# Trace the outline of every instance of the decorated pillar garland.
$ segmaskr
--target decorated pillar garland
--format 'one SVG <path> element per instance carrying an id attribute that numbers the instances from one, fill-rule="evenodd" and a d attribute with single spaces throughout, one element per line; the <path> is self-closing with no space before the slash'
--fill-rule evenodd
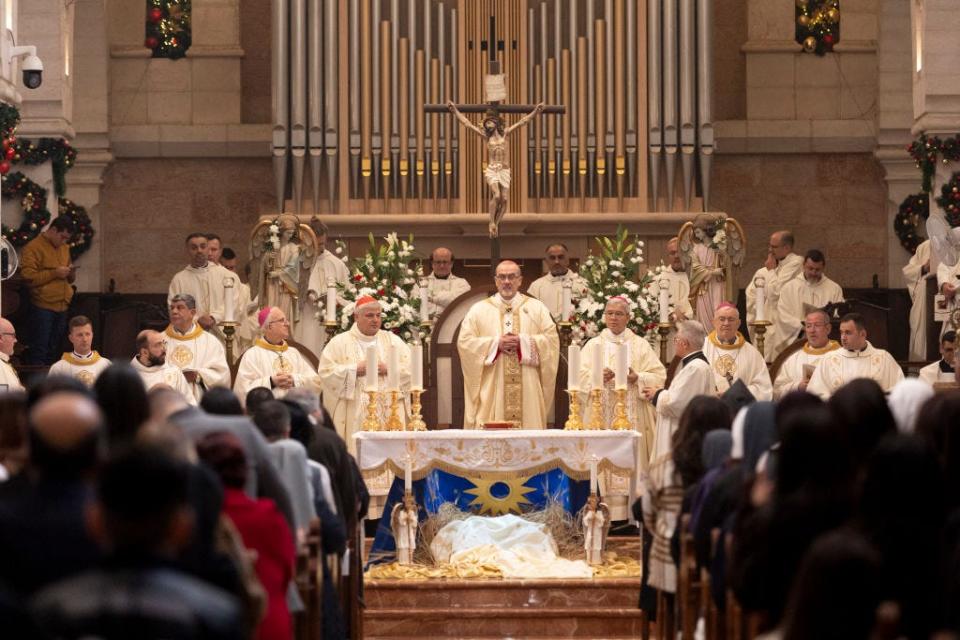
<path id="1" fill-rule="evenodd" d="M 796 0 L 796 17 L 795 38 L 798 43 L 802 45 L 805 52 L 813 53 L 821 57 L 833 49 L 840 39 L 840 7 L 839 0 Z"/>
<path id="2" fill-rule="evenodd" d="M 42 187 L 19 172 L 13 172 L 3 176 L 0 191 L 0 196 L 4 200 L 17 199 L 20 203 L 24 213 L 23 221 L 17 230 L 2 224 L 2 235 L 8 239 L 14 246 L 23 246 L 39 234 L 43 227 L 50 222 L 51 216 L 46 207 L 47 190 Z"/>
<path id="3" fill-rule="evenodd" d="M 953 228 L 960 227 L 960 172 L 955 172 L 951 176 L 941 187 L 941 195 L 936 198 L 936 203 L 944 212 L 947 223 Z"/>
<path id="4" fill-rule="evenodd" d="M 191 0 L 147 0 L 146 27 L 145 46 L 152 50 L 152 58 L 166 58 L 174 60 L 184 57 L 191 44 L 192 39 L 191 16 Z"/>
<path id="5" fill-rule="evenodd" d="M 906 149 L 922 172 L 922 188 L 924 192 L 929 193 L 933 190 L 933 181 L 936 171 L 936 166 L 938 159 L 945 164 L 951 162 L 960 160 L 960 134 L 945 138 L 934 136 L 929 138 L 924 132 L 913 142 Z"/>
<path id="6" fill-rule="evenodd" d="M 916 252 L 917 248 L 925 239 L 917 232 L 929 216 L 929 200 L 926 193 L 921 193 L 908 196 L 900 205 L 894 220 L 894 230 L 903 248 L 912 254 Z"/>

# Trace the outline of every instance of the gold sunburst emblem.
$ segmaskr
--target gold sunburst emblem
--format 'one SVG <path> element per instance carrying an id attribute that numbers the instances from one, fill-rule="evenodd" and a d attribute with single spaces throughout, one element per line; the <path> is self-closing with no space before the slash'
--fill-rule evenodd
<path id="1" fill-rule="evenodd" d="M 95 377 L 88 369 L 82 369 L 76 373 L 75 378 L 77 379 L 85 385 L 89 387 L 93 386 L 95 381 Z"/>
<path id="2" fill-rule="evenodd" d="M 188 348 L 183 345 L 177 345 L 169 355 L 170 360 L 179 367 L 182 368 L 190 364 L 194 358 L 193 352 Z"/>
<path id="3" fill-rule="evenodd" d="M 464 491 L 475 497 L 468 506 L 471 507 L 478 506 L 480 515 L 491 515 L 496 516 L 511 513 L 522 514 L 522 506 L 532 504 L 525 496 L 536 490 L 523 485 L 533 476 L 498 479 L 467 478 L 475 487 Z"/>
<path id="4" fill-rule="evenodd" d="M 715 371 L 720 375 L 729 378 L 736 374 L 736 361 L 730 355 L 724 354 L 717 359 L 714 364 Z"/>
<path id="5" fill-rule="evenodd" d="M 277 359 L 274 364 L 274 370 L 276 373 L 287 374 L 293 374 L 293 366 L 291 362 L 287 358 L 286 360 L 281 354 Z"/>

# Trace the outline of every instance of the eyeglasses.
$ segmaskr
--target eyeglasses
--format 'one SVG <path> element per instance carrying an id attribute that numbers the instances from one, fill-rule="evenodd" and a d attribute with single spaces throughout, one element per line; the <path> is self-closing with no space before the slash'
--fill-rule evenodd
<path id="1" fill-rule="evenodd" d="M 519 279 L 521 276 L 518 274 L 514 274 L 496 274 L 495 279 L 499 281 L 511 281 Z"/>
<path id="2" fill-rule="evenodd" d="M 289 321 L 286 319 L 277 319 L 279 320 L 274 320 L 267 323 L 269 325 L 278 324 L 276 323 L 285 324 L 289 324 Z"/>
<path id="3" fill-rule="evenodd" d="M 16 337 L 16 333 L 14 332 L 0 332 L 0 336 L 7 336 Z"/>

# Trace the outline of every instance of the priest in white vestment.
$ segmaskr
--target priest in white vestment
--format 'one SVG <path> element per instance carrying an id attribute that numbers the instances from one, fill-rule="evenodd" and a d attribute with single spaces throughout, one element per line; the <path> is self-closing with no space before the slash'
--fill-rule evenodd
<path id="1" fill-rule="evenodd" d="M 354 322 L 349 330 L 332 338 L 322 352 L 318 371 L 323 393 L 323 404 L 332 416 L 337 432 L 346 443 L 351 454 L 356 454 L 353 434 L 359 431 L 369 407 L 368 384 L 372 376 L 377 377 L 377 420 L 382 426 L 391 414 L 390 380 L 394 380 L 400 393 L 398 417 L 403 424 L 407 423 L 411 368 L 409 346 L 396 334 L 381 329 L 381 304 L 371 296 L 363 296 L 356 301 L 353 316 Z M 378 370 L 367 371 L 367 355 L 370 348 L 376 349 Z M 391 349 L 397 352 L 398 370 L 395 374 L 390 371 Z"/>
<path id="2" fill-rule="evenodd" d="M 255 301 L 251 299 L 250 284 L 241 281 L 237 272 L 237 257 L 235 251 L 229 247 L 225 247 L 221 253 L 220 264 L 224 269 L 237 276 L 236 287 L 236 317 L 239 324 L 236 330 L 235 337 L 236 342 L 234 353 L 242 353 L 252 345 L 258 334 L 257 311 Z"/>
<path id="3" fill-rule="evenodd" d="M 10 362 L 10 356 L 13 354 L 15 345 L 17 342 L 16 331 L 12 324 L 7 319 L 0 317 L 0 393 L 11 391 L 20 391 L 24 389 L 15 370 Z"/>
<path id="4" fill-rule="evenodd" d="M 812 249 L 805 255 L 802 273 L 784 286 L 781 291 L 772 335 L 768 336 L 767 341 L 774 343 L 772 356 L 774 359 L 786 348 L 796 340 L 803 326 L 806 307 L 823 308 L 830 304 L 842 302 L 844 298 L 842 288 L 822 272 L 825 266 L 825 256 L 818 250 Z"/>
<path id="5" fill-rule="evenodd" d="M 930 241 L 925 239 L 918 247 L 902 271 L 912 303 L 909 319 L 910 327 L 909 360 L 914 361 L 923 361 L 927 359 L 927 329 L 926 316 L 928 305 L 933 302 L 927 300 L 927 280 L 936 275 L 931 272 L 930 258 L 931 254 Z"/>
<path id="6" fill-rule="evenodd" d="M 953 312 L 958 309 L 958 289 L 960 289 L 960 260 L 955 266 L 949 266 L 944 263 L 940 263 L 937 268 L 937 283 L 939 292 L 946 298 L 946 307 L 945 311 L 950 314 L 950 319 L 942 322 L 940 335 L 950 330 L 957 331 L 960 327 L 956 324 L 954 324 L 955 316 Z"/>
<path id="7" fill-rule="evenodd" d="M 187 237 L 186 247 L 191 263 L 176 274 L 169 285 L 168 296 L 168 305 L 176 294 L 190 294 L 197 303 L 197 323 L 205 329 L 215 331 L 217 322 L 224 319 L 224 280 L 230 278 L 234 280 L 234 292 L 240 279 L 232 272 L 208 260 L 207 240 L 204 234 L 192 233 Z"/>
<path id="8" fill-rule="evenodd" d="M 447 306 L 458 297 L 471 289 L 467 280 L 452 274 L 453 254 L 449 248 L 437 247 L 431 254 L 431 272 L 425 279 L 428 291 L 428 309 L 429 317 L 433 320 L 444 312 Z"/>
<path id="9" fill-rule="evenodd" d="M 68 324 L 68 338 L 73 348 L 72 352 L 63 354 L 60 360 L 53 364 L 48 371 L 49 376 L 57 375 L 75 378 L 91 388 L 98 377 L 112 363 L 108 359 L 101 357 L 99 353 L 92 349 L 93 337 L 93 330 L 91 320 L 85 316 L 80 315 L 71 318 Z"/>
<path id="10" fill-rule="evenodd" d="M 690 301 L 690 283 L 689 276 L 683 266 L 678 237 L 674 237 L 669 240 L 666 247 L 669 263 L 655 278 L 651 286 L 651 294 L 658 297 L 661 288 L 665 288 L 669 291 L 672 310 L 669 315 L 669 319 L 672 325 L 670 332 L 666 337 L 667 343 L 667 363 L 671 362 L 675 355 L 674 338 L 676 334 L 675 323 L 693 318 L 693 310 Z"/>
<path id="11" fill-rule="evenodd" d="M 316 387 L 319 383 L 314 369 L 302 354 L 286 342 L 290 332 L 290 324 L 284 312 L 279 307 L 264 307 L 257 315 L 262 335 L 255 342 L 253 346 L 242 355 L 233 388 L 241 402 L 245 402 L 246 395 L 252 388 L 261 387 L 271 389 L 275 398 L 282 399 L 290 389 L 303 386 Z"/>
<path id="12" fill-rule="evenodd" d="M 806 341 L 802 349 L 790 355 L 782 364 L 774 383 L 774 400 L 778 400 L 793 391 L 806 391 L 814 370 L 821 359 L 827 354 L 840 348 L 840 344 L 829 338 L 831 327 L 830 317 L 826 312 L 820 309 L 808 311 L 804 319 L 804 329 Z"/>
<path id="13" fill-rule="evenodd" d="M 876 348 L 868 341 L 863 318 L 859 313 L 849 313 L 841 319 L 840 326 L 841 348 L 824 356 L 816 367 L 807 389 L 811 393 L 826 399 L 846 383 L 858 378 L 869 378 L 877 382 L 884 392 L 889 392 L 897 382 L 903 379 L 903 373 L 897 362 L 887 351 Z"/>
<path id="14" fill-rule="evenodd" d="M 131 365 L 140 376 L 148 393 L 154 386 L 166 386 L 182 394 L 187 402 L 191 405 L 198 404 L 191 388 L 180 369 L 166 361 L 166 338 L 164 334 L 151 330 L 144 330 L 138 334 L 136 343 L 137 355 L 131 360 Z"/>
<path id="15" fill-rule="evenodd" d="M 926 366 L 920 369 L 918 374 L 918 378 L 932 386 L 938 383 L 952 383 L 956 381 L 955 374 L 954 363 L 957 333 L 953 331 L 947 331 L 940 339 L 940 351 L 941 359 Z"/>
<path id="16" fill-rule="evenodd" d="M 744 336 L 738 331 L 740 324 L 740 313 L 731 302 L 723 302 L 716 310 L 713 323 L 714 331 L 709 334 L 703 350 L 713 370 L 718 391 L 723 394 L 737 378 L 742 380 L 757 401 L 772 400 L 772 384 L 766 362 L 758 350 L 751 344 L 746 342 Z"/>
<path id="17" fill-rule="evenodd" d="M 559 341 L 556 326 L 547 308 L 540 301 L 519 293 L 522 278 L 519 266 L 514 261 L 502 261 L 496 268 L 495 279 L 498 290 L 496 294 L 473 305 L 461 323 L 457 345 L 464 377 L 464 428 L 479 428 L 486 422 L 515 421 L 528 430 L 544 428 L 553 401 L 559 358 Z"/>
<path id="18" fill-rule="evenodd" d="M 196 303 L 190 294 L 177 294 L 172 297 L 169 307 L 170 323 L 164 332 L 167 338 L 167 361 L 180 369 L 189 384 L 195 399 L 199 401 L 205 391 L 215 386 L 231 387 L 231 383 L 224 345 L 214 336 L 195 323 Z"/>
<path id="19" fill-rule="evenodd" d="M 670 545 L 679 517 L 683 496 L 683 486 L 674 469 L 672 442 L 684 410 L 695 397 L 702 395 L 714 395 L 716 391 L 713 374 L 704 353 L 705 330 L 699 322 L 690 320 L 677 323 L 676 354 L 682 361 L 668 389 L 648 387 L 642 392 L 656 406 L 657 420 L 656 433 L 652 447 L 653 453 L 644 486 L 642 501 L 644 525 L 653 537 L 649 566 L 647 570 L 649 586 L 674 594 L 677 588 L 677 571 L 671 555 Z"/>
<path id="20" fill-rule="evenodd" d="M 765 294 L 764 317 L 775 327 L 777 322 L 778 306 L 783 287 L 801 273 L 804 258 L 793 252 L 794 238 L 790 231 L 782 230 L 773 233 L 770 238 L 768 255 L 764 265 L 756 271 L 746 287 L 746 306 L 748 326 L 752 341 L 757 340 L 749 323 L 754 322 L 757 316 L 756 303 L 756 285 L 760 277 L 764 283 Z M 764 357 L 769 362 L 776 358 L 773 354 L 774 344 L 769 328 L 764 345 Z"/>
<path id="21" fill-rule="evenodd" d="M 603 424 L 609 426 L 613 421 L 616 402 L 615 383 L 615 373 L 617 353 L 620 348 L 628 349 L 627 404 L 627 414 L 631 424 L 643 437 L 645 452 L 649 454 L 655 428 L 656 414 L 653 406 L 640 392 L 645 387 L 661 388 L 666 380 L 666 369 L 646 339 L 636 335 L 627 325 L 631 316 L 629 304 L 623 297 L 613 297 L 607 303 L 604 314 L 605 330 L 585 344 L 581 352 L 581 364 L 579 374 L 580 390 L 592 390 L 592 365 L 595 360 L 594 350 L 600 349 L 603 368 L 603 396 L 602 400 Z M 584 422 L 588 424 L 592 419 L 592 405 L 587 401 L 585 411 Z"/>
<path id="22" fill-rule="evenodd" d="M 571 300 L 574 307 L 577 300 L 583 296 L 586 290 L 586 281 L 576 273 L 569 269 L 569 259 L 567 246 L 561 243 L 557 243 L 547 246 L 545 260 L 549 270 L 547 274 L 531 283 L 526 294 L 535 298 L 544 304 L 553 318 L 561 321 L 563 291 L 565 283 L 569 283 L 571 290 Z"/>
<path id="23" fill-rule="evenodd" d="M 317 218 L 313 218 L 309 223 L 316 236 L 318 254 L 310 273 L 308 281 L 307 300 L 301 312 L 301 319 L 296 328 L 296 339 L 316 354 L 320 355 L 326 341 L 325 328 L 322 324 L 325 312 L 322 306 L 326 304 L 326 294 L 328 283 L 346 285 L 349 280 L 349 271 L 343 260 L 326 248 L 328 229 L 326 225 Z M 343 304 L 343 300 L 338 300 L 338 304 Z"/>

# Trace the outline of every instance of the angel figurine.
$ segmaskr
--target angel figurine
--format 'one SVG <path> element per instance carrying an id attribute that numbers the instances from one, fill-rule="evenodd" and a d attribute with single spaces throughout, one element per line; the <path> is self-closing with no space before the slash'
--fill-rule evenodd
<path id="1" fill-rule="evenodd" d="M 391 513 L 391 529 L 395 539 L 397 554 L 397 563 L 402 564 L 412 564 L 417 545 L 416 540 L 417 536 L 418 520 L 417 508 L 411 494 L 404 495 L 403 502 L 395 505 Z"/>
<path id="2" fill-rule="evenodd" d="M 593 565 L 603 564 L 603 557 L 610 520 L 609 508 L 606 503 L 600 502 L 597 495 L 590 495 L 587 500 L 587 504 L 582 517 L 582 524 L 584 536 L 584 543 L 585 557 L 588 564 Z"/>
<path id="3" fill-rule="evenodd" d="M 273 221 L 262 221 L 254 229 L 251 235 L 250 253 L 251 257 L 251 299 L 256 299 L 259 306 L 275 306 L 282 309 L 291 322 L 291 328 L 296 335 L 306 300 L 310 273 L 317 256 L 317 239 L 309 225 L 302 223 L 293 214 L 282 214 Z"/>
<path id="4" fill-rule="evenodd" d="M 746 242 L 743 230 L 737 221 L 722 214 L 706 214 L 700 214 L 691 222 L 683 223 L 678 235 L 681 257 L 690 279 L 690 302 L 695 311 L 697 320 L 706 327 L 711 328 L 716 307 L 723 301 L 735 302 L 735 283 L 733 269 L 742 265 L 746 252 Z"/>
<path id="5" fill-rule="evenodd" d="M 482 122 L 482 128 L 477 126 L 459 111 L 453 101 L 448 101 L 448 107 L 451 113 L 455 115 L 462 125 L 486 139 L 488 154 L 484 177 L 492 193 L 489 205 L 490 222 L 489 231 L 491 239 L 498 236 L 499 225 L 505 214 L 511 180 L 511 175 L 506 138 L 509 133 L 525 124 L 541 112 L 544 106 L 542 102 L 512 125 L 505 127 L 502 117 L 495 111 L 488 111 Z"/>

